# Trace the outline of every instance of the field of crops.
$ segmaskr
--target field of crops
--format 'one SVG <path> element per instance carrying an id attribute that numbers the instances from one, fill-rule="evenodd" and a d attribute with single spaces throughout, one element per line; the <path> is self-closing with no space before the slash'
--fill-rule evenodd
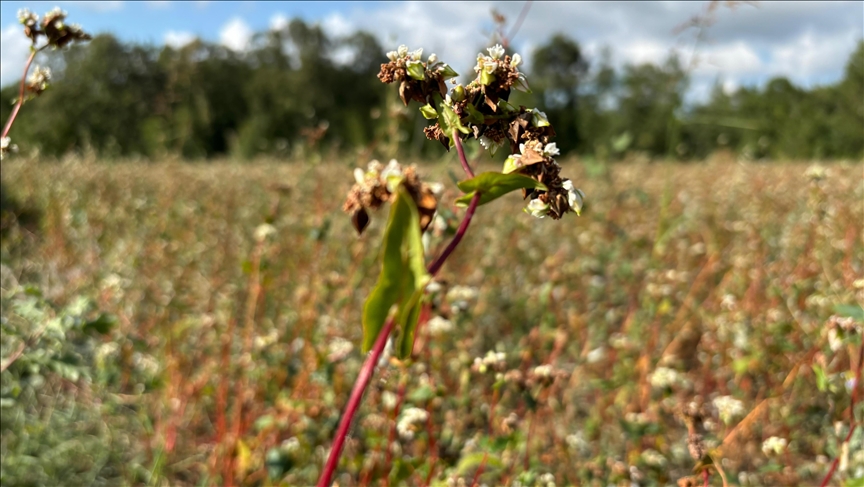
<path id="1" fill-rule="evenodd" d="M 419 330 L 412 361 L 383 360 L 353 427 L 336 479 L 340 487 L 366 485 L 661 486 L 694 474 L 693 451 L 711 453 L 730 486 L 819 485 L 835 458 L 840 458 L 833 485 L 864 485 L 864 427 L 844 443 L 853 413 L 864 419 L 864 395 L 851 409 L 862 329 L 860 311 L 864 296 L 864 190 L 862 163 L 745 163 L 725 159 L 687 165 L 633 162 L 605 168 L 566 160 L 561 164 L 587 195 L 583 216 L 538 220 L 522 212 L 518 192 L 480 208 L 467 235 L 434 284 L 428 319 Z M 146 485 L 163 486 L 256 485 L 314 486 L 362 359 L 360 312 L 379 270 L 378 249 L 387 210 L 375 215 L 364 237 L 358 237 L 341 208 L 356 162 L 295 163 L 113 164 L 70 160 L 61 163 L 3 162 L 2 321 L 0 483 L 8 485 Z M 447 169 L 459 169 L 453 154 L 446 162 L 420 164 L 420 173 L 447 186 L 441 213 L 449 217 L 457 193 Z M 429 259 L 441 250 L 458 222 L 457 215 L 437 221 L 426 242 Z M 723 485 L 719 471 L 710 470 L 709 485 Z"/>

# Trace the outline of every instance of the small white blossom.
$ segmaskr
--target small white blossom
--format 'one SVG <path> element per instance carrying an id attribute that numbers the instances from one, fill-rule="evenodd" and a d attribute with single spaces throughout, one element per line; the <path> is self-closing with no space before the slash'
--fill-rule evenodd
<path id="1" fill-rule="evenodd" d="M 395 192 L 396 188 L 401 180 L 403 175 L 401 166 L 399 164 L 396 159 L 391 159 L 387 166 L 381 172 L 380 178 L 385 181 L 388 189 L 391 193 Z"/>
<path id="2" fill-rule="evenodd" d="M 466 310 L 469 306 L 469 303 L 478 297 L 478 292 L 476 288 L 465 286 L 454 286 L 447 292 L 446 297 L 447 301 L 451 303 L 451 306 L 457 310 L 462 311 Z"/>
<path id="3" fill-rule="evenodd" d="M 486 48 L 492 58 L 495 59 L 499 59 L 504 55 L 505 51 L 505 50 L 500 44 L 496 44 L 496 45 L 490 48 Z"/>
<path id="4" fill-rule="evenodd" d="M 396 406 L 398 398 L 396 394 L 392 392 L 388 391 L 384 391 L 381 396 L 382 406 L 387 410 L 393 410 Z"/>
<path id="5" fill-rule="evenodd" d="M 390 51 L 386 53 L 386 55 L 391 61 L 395 61 L 397 60 L 399 56 L 397 51 Z"/>
<path id="6" fill-rule="evenodd" d="M 418 48 L 418 49 L 414 51 L 410 54 L 411 60 L 415 61 L 419 61 L 421 58 L 423 50 L 423 48 Z"/>
<path id="7" fill-rule="evenodd" d="M 346 339 L 337 336 L 328 346 L 328 361 L 332 363 L 338 362 L 348 356 L 353 349 L 354 348 L 352 342 Z"/>
<path id="8" fill-rule="evenodd" d="M 355 180 L 357 184 L 361 184 L 361 185 L 365 183 L 365 172 L 360 168 L 355 168 L 354 173 Z"/>
<path id="9" fill-rule="evenodd" d="M 787 440 L 783 438 L 772 436 L 764 441 L 762 445 L 762 450 L 765 455 L 769 455 L 772 453 L 778 455 L 782 454 L 785 449 L 787 445 Z"/>
<path id="10" fill-rule="evenodd" d="M 298 438 L 292 437 L 284 441 L 280 444 L 281 448 L 284 452 L 289 454 L 294 453 L 299 451 L 301 446 Z"/>
<path id="11" fill-rule="evenodd" d="M 542 152 L 544 156 L 552 157 L 560 155 L 560 151 L 557 147 L 556 143 L 552 142 L 545 145 Z"/>
<path id="12" fill-rule="evenodd" d="M 674 369 L 663 367 L 658 367 L 650 376 L 649 381 L 653 387 L 660 389 L 664 389 L 684 382 L 684 378 Z"/>
<path id="13" fill-rule="evenodd" d="M 0 150 L 4 151 L 9 150 L 11 142 L 11 138 L 9 137 L 4 137 L 0 138 Z"/>
<path id="14" fill-rule="evenodd" d="M 511 63 L 510 63 L 513 68 L 518 67 L 520 63 L 521 65 L 522 59 L 522 58 L 520 54 L 516 53 L 512 56 L 511 61 Z"/>
<path id="15" fill-rule="evenodd" d="M 397 53 L 399 58 L 407 57 L 408 53 L 408 49 L 406 45 L 400 45 L 397 49 Z"/>
<path id="16" fill-rule="evenodd" d="M 539 199 L 532 199 L 529 203 L 524 209 L 524 211 L 535 217 L 540 218 L 544 218 L 549 210 L 550 206 L 548 203 L 544 203 Z"/>
<path id="17" fill-rule="evenodd" d="M 444 318 L 440 316 L 436 316 L 429 320 L 427 324 L 428 330 L 430 334 L 437 335 L 443 334 L 452 331 L 453 325 L 451 321 Z"/>
<path id="18" fill-rule="evenodd" d="M 269 237 L 276 233 L 276 228 L 269 224 L 265 223 L 257 227 L 254 233 L 254 238 L 256 242 L 263 242 Z"/>
<path id="19" fill-rule="evenodd" d="M 428 418 L 428 412 L 423 409 L 413 407 L 405 410 L 400 417 L 397 423 L 397 430 L 400 436 L 406 439 L 413 439 L 415 432 L 418 429 L 417 424 L 425 422 Z"/>
<path id="20" fill-rule="evenodd" d="M 498 67 L 498 63 L 494 61 L 485 61 L 482 66 L 483 66 L 483 70 L 488 74 L 494 74 Z"/>
<path id="21" fill-rule="evenodd" d="M 484 357 L 475 357 L 473 364 L 473 369 L 481 373 L 487 372 L 491 366 L 491 368 L 503 368 L 506 364 L 506 354 L 503 352 L 494 352 L 490 350 L 486 353 Z"/>
<path id="22" fill-rule="evenodd" d="M 584 193 L 581 189 L 575 188 L 571 180 L 568 179 L 563 182 L 562 186 L 568 193 L 568 203 L 573 210 L 578 214 L 580 214 L 584 204 Z"/>
<path id="23" fill-rule="evenodd" d="M 642 452 L 641 456 L 645 463 L 651 466 L 661 468 L 665 467 L 667 463 L 667 458 L 657 451 L 650 448 Z"/>
<path id="24" fill-rule="evenodd" d="M 540 377 L 545 378 L 551 377 L 553 371 L 553 367 L 548 364 L 544 364 L 546 365 L 541 365 L 534 368 L 533 372 L 536 377 Z"/>
<path id="25" fill-rule="evenodd" d="M 38 21 L 38 15 L 32 12 L 28 9 L 19 9 L 17 15 L 19 23 L 31 27 L 35 25 Z"/>
<path id="26" fill-rule="evenodd" d="M 714 399 L 713 402 L 718 411 L 720 419 L 726 424 L 730 424 L 732 420 L 744 414 L 745 410 L 742 402 L 730 396 L 722 396 Z"/>
<path id="27" fill-rule="evenodd" d="M 38 91 L 43 91 L 47 86 L 48 81 L 51 79 L 51 73 L 50 68 L 37 66 L 28 78 L 27 82 L 31 89 Z"/>
<path id="28" fill-rule="evenodd" d="M 491 155 L 494 155 L 498 149 L 504 145 L 503 139 L 497 142 L 489 138 L 484 135 L 480 137 L 479 141 L 482 146 L 487 150 L 489 150 Z"/>
<path id="29" fill-rule="evenodd" d="M 428 58 L 427 62 L 427 66 L 430 66 L 435 64 L 436 62 L 437 64 L 438 59 L 437 55 L 434 53 L 432 53 Z"/>

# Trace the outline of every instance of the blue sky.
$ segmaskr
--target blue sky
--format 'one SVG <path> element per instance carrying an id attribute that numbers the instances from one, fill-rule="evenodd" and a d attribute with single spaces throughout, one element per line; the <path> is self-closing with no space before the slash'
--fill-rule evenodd
<path id="1" fill-rule="evenodd" d="M 111 32 L 123 40 L 147 43 L 181 45 L 197 36 L 239 50 L 247 49 L 250 33 L 280 26 L 293 17 L 319 23 L 332 36 L 346 35 L 360 28 L 374 33 L 385 48 L 392 49 L 403 42 L 411 48 L 422 47 L 462 70 L 471 65 L 478 49 L 486 43 L 492 27 L 490 11 L 495 8 L 513 24 L 526 2 L 280 2 L 174 1 L 32 2 L 4 1 L 0 3 L 0 83 L 5 85 L 18 77 L 28 45 L 16 21 L 18 8 L 29 8 L 40 15 L 57 5 L 69 12 L 69 21 L 79 23 L 90 33 Z M 716 12 L 715 23 L 708 28 L 704 41 L 696 46 L 689 99 L 703 99 L 716 81 L 729 90 L 744 85 L 761 85 L 773 76 L 786 76 L 801 87 L 831 83 L 840 78 L 849 55 L 864 34 L 864 2 L 769 2 L 741 5 L 733 9 L 722 6 Z M 611 47 L 615 64 L 663 61 L 671 52 L 678 52 L 687 62 L 693 52 L 693 32 L 675 33 L 675 28 L 706 9 L 708 2 L 532 2 L 525 20 L 513 44 L 530 70 L 531 51 L 559 31 L 579 41 L 589 59 L 597 57 L 604 46 Z"/>

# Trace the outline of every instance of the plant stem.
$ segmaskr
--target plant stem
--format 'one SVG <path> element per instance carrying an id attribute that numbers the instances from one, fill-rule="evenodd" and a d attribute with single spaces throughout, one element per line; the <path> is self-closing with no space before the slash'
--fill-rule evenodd
<path id="1" fill-rule="evenodd" d="M 864 343 L 862 343 L 859 348 L 857 368 L 855 376 L 855 383 L 851 394 L 850 415 L 850 429 L 842 444 L 849 443 L 857 425 L 854 411 L 859 389 L 862 388 L 862 370 L 864 370 Z M 826 487 L 833 476 L 838 466 L 840 459 L 840 453 L 834 460 L 828 472 L 819 487 Z"/>
<path id="2" fill-rule="evenodd" d="M 460 160 L 463 169 L 470 178 L 472 178 L 475 176 L 472 170 L 467 161 L 461 141 L 458 130 L 454 129 L 452 135 Z"/>
<path id="3" fill-rule="evenodd" d="M 337 430 L 329 456 L 318 482 L 317 487 L 329 487 L 336 469 L 349 429 L 358 410 L 363 396 L 385 347 L 394 326 L 394 319 L 391 317 L 386 321 L 362 367 L 356 381 L 341 421 Z M 427 269 L 432 276 L 436 275 L 446 260 L 463 238 L 472 219 L 480 199 L 479 190 L 472 198 L 464 218 L 459 227 L 456 234 L 445 249 L 439 256 Z M 458 132 L 454 131 L 453 136 L 462 167 L 469 176 L 474 178 L 474 174 L 467 162 Z"/>
<path id="4" fill-rule="evenodd" d="M 391 317 L 386 321 L 362 367 L 356 381 L 334 440 L 329 457 L 318 483 L 318 487 L 328 487 L 337 466 L 350 426 L 359 407 L 366 388 L 371 380 L 375 367 L 381 356 L 394 326 L 394 319 Z"/>
<path id="5" fill-rule="evenodd" d="M 21 79 L 18 100 L 3 129 L 2 134 L 0 134 L 0 138 L 5 138 L 8 134 L 15 119 L 20 109 L 24 102 L 24 97 L 26 77 L 32 62 L 37 54 L 41 49 L 31 49 L 31 53 L 25 65 L 24 72 Z"/>

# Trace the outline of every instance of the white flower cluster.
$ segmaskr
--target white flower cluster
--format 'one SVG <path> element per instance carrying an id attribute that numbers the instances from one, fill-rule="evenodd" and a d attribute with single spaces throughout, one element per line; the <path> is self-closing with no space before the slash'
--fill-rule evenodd
<path id="1" fill-rule="evenodd" d="M 464 311 L 469 307 L 469 303 L 477 298 L 479 293 L 476 288 L 465 286 L 457 286 L 452 287 L 447 293 L 446 296 L 447 301 L 450 302 L 452 307 L 459 311 Z"/>
<path id="2" fill-rule="evenodd" d="M 389 60 L 398 64 L 403 64 L 411 77 L 415 79 L 424 79 L 424 67 L 421 60 L 423 49 L 420 48 L 414 51 L 409 51 L 408 47 L 404 45 L 400 45 L 396 51 L 390 51 L 385 54 Z M 440 61 L 434 52 L 428 58 L 425 67 L 425 71 L 441 75 L 446 79 L 457 76 L 457 73 L 447 64 Z"/>
<path id="3" fill-rule="evenodd" d="M 403 171 L 401 166 L 396 159 L 391 159 L 386 167 L 382 165 L 379 161 L 373 160 L 369 163 L 367 171 L 364 172 L 362 168 L 355 168 L 354 172 L 354 176 L 357 183 L 362 186 L 375 186 L 378 181 L 382 180 L 386 182 L 388 191 L 393 192 L 401 181 L 403 176 Z"/>
<path id="4" fill-rule="evenodd" d="M 484 357 L 475 357 L 472 368 L 473 369 L 481 373 L 486 373 L 491 368 L 502 368 L 505 366 L 506 356 L 505 352 L 494 352 L 489 350 Z"/>
<path id="5" fill-rule="evenodd" d="M 730 424 L 732 420 L 744 414 L 745 410 L 742 402 L 730 396 L 721 396 L 713 399 L 713 405 L 717 408 L 720 419 L 726 424 Z"/>
<path id="6" fill-rule="evenodd" d="M 410 52 L 406 45 L 400 45 L 396 51 L 390 51 L 385 54 L 392 61 L 397 61 L 401 59 L 406 59 L 410 61 L 419 61 L 421 58 L 423 50 L 424 49 L 420 48 L 414 51 Z"/>
<path id="7" fill-rule="evenodd" d="M 554 370 L 552 366 L 548 364 L 544 364 L 546 365 L 541 365 L 534 368 L 533 373 L 535 377 L 542 378 L 550 378 Z"/>
<path id="8" fill-rule="evenodd" d="M 417 425 L 424 422 L 428 419 L 428 412 L 423 409 L 413 407 L 405 410 L 400 417 L 397 423 L 397 430 L 400 436 L 408 440 L 413 439 L 415 432 L 418 428 Z"/>
<path id="9" fill-rule="evenodd" d="M 51 73 L 50 68 L 44 67 L 36 66 L 27 80 L 27 85 L 32 91 L 41 92 L 46 89 L 51 78 Z"/>
<path id="10" fill-rule="evenodd" d="M 501 63 L 503 63 L 503 57 L 505 53 L 504 47 L 497 43 L 494 47 L 487 48 L 488 56 L 478 52 L 477 63 L 474 68 L 474 71 L 481 75 L 481 81 L 485 76 L 494 75 L 498 71 Z M 519 72 L 517 81 L 512 87 L 516 89 L 525 92 L 530 92 L 525 75 Z M 517 53 L 511 57 L 510 66 L 515 69 L 521 64 L 522 60 L 520 55 Z"/>
<path id="11" fill-rule="evenodd" d="M 20 24 L 30 27 L 35 26 L 39 19 L 38 15 L 28 9 L 19 9 L 17 13 L 18 20 Z"/>
<path id="12" fill-rule="evenodd" d="M 0 140 L 0 161 L 6 153 L 11 152 L 17 152 L 18 148 L 17 145 L 11 143 L 11 137 L 2 137 Z"/>
<path id="13" fill-rule="evenodd" d="M 354 347 L 351 341 L 340 337 L 338 337 L 328 344 L 328 362 L 334 363 L 342 360 L 350 354 Z"/>
<path id="14" fill-rule="evenodd" d="M 665 467 L 667 463 L 667 459 L 659 452 L 653 449 L 649 448 L 642 452 L 641 456 L 643 461 L 647 464 L 654 467 L 661 468 Z"/>
<path id="15" fill-rule="evenodd" d="M 653 388 L 663 389 L 677 385 L 682 385 L 686 384 L 686 378 L 680 374 L 677 370 L 665 367 L 658 367 L 650 376 L 649 380 Z"/>
<path id="16" fill-rule="evenodd" d="M 779 455 L 783 453 L 787 445 L 787 440 L 783 438 L 772 436 L 764 441 L 761 448 L 763 452 L 766 456 L 772 454 Z"/>
<path id="17" fill-rule="evenodd" d="M 430 334 L 435 335 L 441 335 L 449 332 L 453 330 L 453 325 L 451 321 L 444 318 L 440 316 L 435 316 L 427 322 L 427 328 Z"/>

